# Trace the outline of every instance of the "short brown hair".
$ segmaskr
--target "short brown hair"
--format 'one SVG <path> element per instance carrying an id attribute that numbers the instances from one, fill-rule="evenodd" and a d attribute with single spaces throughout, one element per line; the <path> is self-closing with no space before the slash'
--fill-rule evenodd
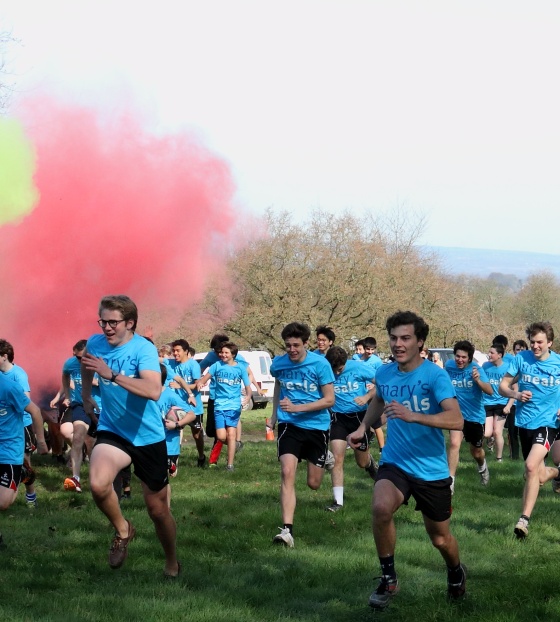
<path id="1" fill-rule="evenodd" d="M 100 316 L 103 309 L 118 311 L 121 313 L 125 321 L 133 321 L 132 331 L 136 330 L 138 318 L 138 311 L 135 303 L 126 295 L 109 295 L 102 298 L 99 305 L 99 314 Z"/>

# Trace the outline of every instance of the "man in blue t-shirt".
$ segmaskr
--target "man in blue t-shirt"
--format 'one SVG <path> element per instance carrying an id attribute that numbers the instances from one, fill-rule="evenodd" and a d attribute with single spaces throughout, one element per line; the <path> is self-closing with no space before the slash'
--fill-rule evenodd
<path id="1" fill-rule="evenodd" d="M 69 420 L 61 424 L 61 432 L 71 445 L 70 457 L 71 461 L 72 476 L 65 479 L 63 483 L 65 490 L 81 493 L 80 471 L 83 459 L 83 449 L 85 444 L 89 455 L 94 443 L 94 438 L 86 433 L 91 425 L 91 420 L 84 410 L 82 399 L 81 361 L 88 341 L 84 339 L 77 342 L 73 347 L 73 355 L 63 363 L 62 378 L 63 405 L 69 409 Z M 92 397 L 99 396 L 99 390 L 97 380 L 93 380 Z"/>
<path id="2" fill-rule="evenodd" d="M 373 534 L 381 566 L 382 576 L 376 590 L 370 595 L 369 606 L 379 609 L 386 607 L 399 588 L 394 562 L 396 530 L 393 516 L 399 507 L 413 497 L 416 502 L 416 510 L 422 512 L 426 530 L 433 544 L 440 552 L 446 563 L 448 596 L 452 599 L 459 599 L 465 594 L 466 573 L 460 562 L 458 545 L 449 528 L 451 512 L 451 488 L 443 430 L 463 430 L 463 420 L 449 376 L 443 370 L 419 356 L 430 330 L 422 318 L 410 311 L 400 311 L 388 318 L 386 325 L 394 362 L 380 367 L 375 376 L 376 394 L 371 401 L 363 421 L 357 430 L 347 438 L 353 448 L 358 448 L 366 431 L 382 417 L 387 420 L 387 438 L 375 484 L 372 509 L 373 515 Z"/>
<path id="3" fill-rule="evenodd" d="M 522 351 L 514 357 L 500 383 L 499 393 L 506 398 L 517 400 L 515 424 L 519 429 L 520 444 L 525 462 L 525 484 L 523 496 L 522 513 L 513 531 L 519 540 L 527 536 L 530 517 L 538 496 L 541 485 L 555 478 L 560 479 L 560 469 L 556 467 L 546 467 L 544 461 L 557 436 L 558 420 L 560 413 L 560 356 L 550 350 L 554 339 L 554 332 L 550 322 L 537 322 L 527 326 L 526 333 L 530 343 L 530 351 Z M 553 458 L 560 458 L 554 454 Z"/>
<path id="4" fill-rule="evenodd" d="M 36 447 L 36 441 L 31 414 L 25 411 L 23 415 L 25 445 L 24 466 L 21 482 L 24 483 L 26 491 L 26 503 L 29 507 L 33 508 L 37 507 L 37 496 L 34 483 L 37 475 L 31 466 L 31 456 Z M 3 377 L 18 384 L 23 390 L 26 395 L 30 398 L 30 386 L 28 376 L 24 369 L 18 365 L 14 363 L 15 354 L 12 344 L 3 339 L 0 339 L 0 372 Z"/>
<path id="5" fill-rule="evenodd" d="M 96 403 L 92 396 L 92 382 L 95 373 L 99 377 L 102 407 L 98 422 L 97 440 L 90 459 L 90 485 L 94 501 L 116 529 L 109 555 L 109 563 L 112 568 L 120 568 L 127 557 L 129 543 L 137 532 L 130 522 L 123 517 L 113 485 L 116 476 L 123 469 L 133 463 L 135 474 L 141 479 L 144 500 L 165 554 L 164 575 L 171 578 L 179 576 L 180 568 L 176 555 L 176 525 L 167 503 L 168 472 L 164 425 L 156 402 L 161 396 L 161 374 L 157 350 L 151 342 L 135 333 L 138 317 L 137 306 L 127 295 L 105 296 L 99 304 L 99 324 L 104 333 L 93 335 L 88 341 L 86 351 L 82 358 L 82 393 L 84 409 L 93 421 L 97 421 Z"/>
<path id="6" fill-rule="evenodd" d="M 492 395 L 493 389 L 484 370 L 473 360 L 475 347 L 467 340 L 457 342 L 454 347 L 454 359 L 447 360 L 443 369 L 448 373 L 455 390 L 464 422 L 463 430 L 450 430 L 450 441 L 447 454 L 450 473 L 452 480 L 451 489 L 453 495 L 461 442 L 463 438 L 469 443 L 471 454 L 478 466 L 481 484 L 485 487 L 489 481 L 489 471 L 486 461 L 483 446 L 486 418 L 486 412 L 484 406 L 483 394 Z"/>
<path id="7" fill-rule="evenodd" d="M 344 503 L 344 462 L 347 446 L 347 436 L 358 428 L 366 412 L 368 403 L 375 393 L 374 380 L 375 373 L 372 368 L 357 361 L 348 361 L 348 355 L 342 347 L 334 346 L 329 349 L 326 355 L 327 360 L 331 366 L 335 378 L 334 382 L 335 402 L 331 412 L 330 443 L 335 462 L 331 472 L 334 502 L 325 509 L 334 513 L 342 508 Z M 373 480 L 376 476 L 378 467 L 369 452 L 369 444 L 373 433 L 368 430 L 359 448 L 353 451 L 357 465 L 368 473 Z"/>
<path id="8" fill-rule="evenodd" d="M 310 334 L 309 326 L 294 321 L 283 328 L 281 335 L 286 348 L 286 354 L 274 358 L 270 372 L 276 379 L 273 403 L 273 413 L 269 423 L 272 428 L 278 423 L 278 454 L 281 467 L 281 493 L 280 497 L 283 525 L 280 532 L 273 539 L 273 543 L 294 547 L 293 524 L 296 503 L 295 480 L 298 463 L 302 460 L 307 460 L 307 485 L 314 490 L 318 489 L 322 481 L 328 450 L 330 419 L 329 409 L 334 405 L 334 377 L 331 367 L 325 358 L 307 350 Z"/>
<path id="9" fill-rule="evenodd" d="M 41 412 L 18 383 L 0 374 L 0 512 L 8 509 L 16 499 L 19 484 L 26 471 L 24 464 L 25 441 L 24 434 L 24 415 L 30 414 L 37 445 L 38 454 L 47 454 L 48 450 L 44 437 L 43 422 Z M 6 354 L 0 354 L 0 364 L 5 360 Z M 4 545 L 2 536 L 0 532 L 0 546 Z"/>
<path id="10" fill-rule="evenodd" d="M 237 360 L 238 348 L 236 344 L 228 341 L 222 344 L 219 355 L 220 360 L 211 365 L 204 376 L 197 383 L 203 387 L 211 378 L 214 388 L 214 411 L 216 435 L 217 442 L 227 443 L 227 449 L 228 459 L 226 469 L 231 472 L 235 468 L 233 463 L 236 450 L 236 434 L 240 419 L 242 407 L 248 404 L 252 396 L 251 384 L 248 373 L 248 366 Z M 210 466 L 217 464 L 211 461 Z"/>
<path id="11" fill-rule="evenodd" d="M 190 426 L 192 434 L 198 453 L 197 466 L 202 469 L 207 461 L 204 452 L 204 439 L 202 431 L 202 418 L 204 411 L 202 397 L 197 387 L 197 381 L 201 376 L 200 366 L 190 355 L 190 345 L 184 338 L 171 342 L 172 350 L 174 359 L 167 361 L 168 372 L 167 385 L 176 392 L 181 399 L 194 407 L 194 411 L 197 416 L 195 420 Z"/>

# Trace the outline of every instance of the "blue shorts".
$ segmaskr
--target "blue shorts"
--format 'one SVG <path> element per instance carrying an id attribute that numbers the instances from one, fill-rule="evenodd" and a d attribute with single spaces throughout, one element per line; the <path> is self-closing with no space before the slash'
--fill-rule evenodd
<path id="1" fill-rule="evenodd" d="M 233 410 L 221 411 L 215 409 L 214 413 L 215 423 L 215 429 L 222 429 L 228 427 L 236 428 L 238 424 L 241 414 L 241 410 Z"/>

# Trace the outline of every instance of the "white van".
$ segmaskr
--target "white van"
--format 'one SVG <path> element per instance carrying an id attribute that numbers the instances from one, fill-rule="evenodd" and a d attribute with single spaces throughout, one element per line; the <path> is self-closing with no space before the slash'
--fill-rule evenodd
<path id="1" fill-rule="evenodd" d="M 267 404 L 273 400 L 275 383 L 275 379 L 270 373 L 271 359 L 269 353 L 265 351 L 251 351 L 239 350 L 239 354 L 248 362 L 257 384 L 261 391 L 265 395 L 259 395 L 254 384 L 252 384 L 253 393 L 251 402 L 247 408 L 249 410 L 253 408 L 265 408 Z M 201 390 L 202 399 L 205 404 L 208 401 L 209 391 L 209 383 Z M 197 352 L 193 358 L 199 362 L 205 358 L 208 352 Z"/>

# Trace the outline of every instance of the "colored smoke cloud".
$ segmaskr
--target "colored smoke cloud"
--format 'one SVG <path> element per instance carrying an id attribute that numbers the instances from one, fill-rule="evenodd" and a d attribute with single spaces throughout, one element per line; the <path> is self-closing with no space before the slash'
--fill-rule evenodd
<path id="1" fill-rule="evenodd" d="M 38 194 L 32 179 L 35 168 L 35 157 L 32 145 L 25 135 L 21 124 L 15 119 L 0 118 L 0 226 L 5 223 L 14 221 L 32 210 L 38 199 Z"/>
<path id="2" fill-rule="evenodd" d="M 183 310 L 202 295 L 206 278 L 220 259 L 220 250 L 232 243 L 235 218 L 233 198 L 235 188 L 226 162 L 212 154 L 187 132 L 159 137 L 144 130 L 142 119 L 129 109 L 112 118 L 100 111 L 44 99 L 27 102 L 22 116 L 26 133 L 35 148 L 36 168 L 33 178 L 39 201 L 29 181 L 33 155 L 21 156 L 26 141 L 22 134 L 12 141 L 13 153 L 28 166 L 26 186 L 21 168 L 13 167 L 14 196 L 23 197 L 10 214 L 21 215 L 36 203 L 36 208 L 16 223 L 0 220 L 0 279 L 3 303 L 0 307 L 0 335 L 15 344 L 16 362 L 29 372 L 34 398 L 59 386 L 62 363 L 71 353 L 72 344 L 97 332 L 97 304 L 104 294 L 126 293 L 139 305 L 139 330 L 151 323 L 155 333 L 179 318 Z M 0 194 L 2 215 L 7 193 Z"/>

